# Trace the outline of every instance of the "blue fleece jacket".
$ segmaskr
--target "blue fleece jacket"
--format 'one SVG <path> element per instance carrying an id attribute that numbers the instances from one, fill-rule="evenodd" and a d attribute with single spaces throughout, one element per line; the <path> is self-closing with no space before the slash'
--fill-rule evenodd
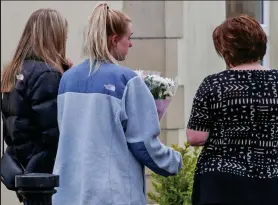
<path id="1" fill-rule="evenodd" d="M 140 77 L 130 69 L 110 63 L 104 63 L 94 72 L 89 75 L 89 59 L 67 71 L 62 77 L 59 89 L 58 104 L 58 119 L 60 134 L 58 149 L 54 170 L 54 174 L 60 175 L 60 186 L 53 198 L 53 205 L 65 204 L 70 205 L 146 205 L 145 182 L 144 166 L 163 176 L 177 175 L 182 166 L 182 159 L 179 153 L 161 143 L 158 137 L 160 133 L 160 125 L 153 96 Z"/>

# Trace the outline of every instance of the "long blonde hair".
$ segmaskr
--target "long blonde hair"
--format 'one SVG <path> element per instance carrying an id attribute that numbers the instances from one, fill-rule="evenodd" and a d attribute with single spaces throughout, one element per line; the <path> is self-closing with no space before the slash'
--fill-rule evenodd
<path id="1" fill-rule="evenodd" d="M 103 61 L 109 61 L 115 64 L 118 64 L 117 60 L 113 57 L 109 50 L 110 48 L 110 42 L 108 41 L 108 37 L 114 34 L 118 35 L 120 37 L 124 35 L 127 31 L 128 25 L 131 21 L 129 17 L 125 14 L 120 11 L 114 10 L 108 7 L 107 3 L 99 3 L 94 9 L 89 19 L 87 31 L 85 35 L 84 52 L 89 56 L 91 64 L 92 69 L 92 62 L 96 60 L 97 64 L 96 65 Z"/>
<path id="2" fill-rule="evenodd" d="M 10 92 L 14 87 L 16 75 L 21 71 L 22 65 L 24 60 L 28 57 L 35 57 L 41 59 L 48 64 L 54 67 L 62 73 L 64 72 L 63 68 L 63 64 L 67 64 L 65 54 L 66 50 L 67 28 L 68 26 L 67 21 L 60 13 L 55 10 L 51 9 L 40 9 L 31 14 L 26 24 L 22 35 L 20 39 L 15 52 L 10 62 L 4 69 L 2 77 L 1 92 Z"/>

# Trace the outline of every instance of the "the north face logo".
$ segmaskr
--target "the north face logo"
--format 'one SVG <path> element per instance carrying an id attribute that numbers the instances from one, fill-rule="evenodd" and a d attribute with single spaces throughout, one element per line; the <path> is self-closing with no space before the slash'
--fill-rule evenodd
<path id="1" fill-rule="evenodd" d="M 112 91 L 116 91 L 114 90 L 116 89 L 114 85 L 108 84 L 109 85 L 104 85 L 105 89 Z"/>
<path id="2" fill-rule="evenodd" d="M 24 76 L 22 74 L 18 74 L 17 76 L 16 74 L 16 78 L 19 80 L 24 80 Z"/>

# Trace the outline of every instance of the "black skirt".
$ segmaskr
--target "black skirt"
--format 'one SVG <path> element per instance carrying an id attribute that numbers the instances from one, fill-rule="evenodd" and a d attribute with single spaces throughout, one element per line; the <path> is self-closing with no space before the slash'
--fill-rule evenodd
<path id="1" fill-rule="evenodd" d="M 278 205 L 278 178 L 268 179 L 257 179 L 239 176 L 234 175 L 226 173 L 212 172 L 199 175 L 195 175 L 192 197 L 192 205 L 220 204 L 227 205 Z"/>

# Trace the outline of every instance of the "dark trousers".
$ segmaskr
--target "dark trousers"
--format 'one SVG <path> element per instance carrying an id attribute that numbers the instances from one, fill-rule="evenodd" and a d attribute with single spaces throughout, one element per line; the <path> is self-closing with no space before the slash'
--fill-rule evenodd
<path id="1" fill-rule="evenodd" d="M 32 157 L 27 164 L 26 168 L 25 169 L 25 173 L 52 173 L 55 161 L 56 154 L 55 152 L 47 151 L 43 151 L 38 153 L 33 156 Z"/>

